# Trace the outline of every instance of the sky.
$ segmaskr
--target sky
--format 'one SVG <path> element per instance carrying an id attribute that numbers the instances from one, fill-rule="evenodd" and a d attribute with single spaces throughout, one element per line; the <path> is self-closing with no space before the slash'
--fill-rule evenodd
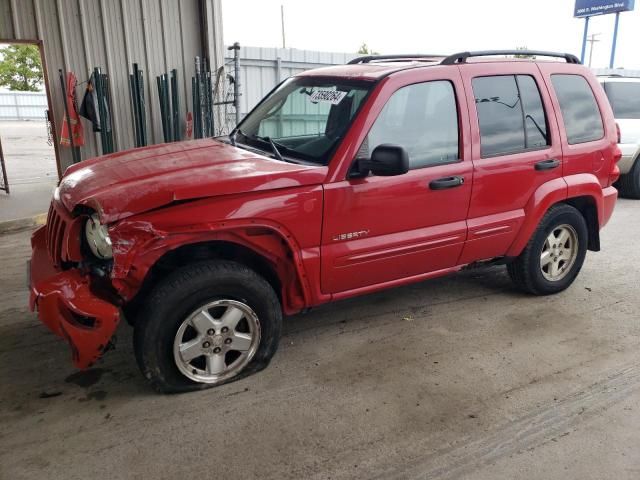
<path id="1" fill-rule="evenodd" d="M 526 48 L 568 52 L 580 55 L 585 20 L 573 18 L 575 0 L 409 0 L 380 1 L 376 0 L 324 0 L 320 3 L 301 0 L 223 0 L 223 32 L 225 45 L 236 41 L 245 46 L 282 47 L 280 5 L 284 5 L 286 48 L 356 53 L 362 43 L 367 43 L 371 49 L 382 54 L 403 53 L 445 54 L 468 50 Z M 640 2 L 636 2 L 636 11 L 621 13 L 615 67 L 640 69 Z M 592 67 L 608 67 L 612 41 L 615 15 L 605 15 L 591 18 L 589 32 L 598 34 L 593 53 Z M 585 63 L 588 63 L 589 43 Z"/>

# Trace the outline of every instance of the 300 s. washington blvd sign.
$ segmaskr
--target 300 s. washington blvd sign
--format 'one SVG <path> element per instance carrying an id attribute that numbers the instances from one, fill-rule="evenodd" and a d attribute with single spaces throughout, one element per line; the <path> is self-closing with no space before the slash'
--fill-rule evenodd
<path id="1" fill-rule="evenodd" d="M 634 10 L 634 6 L 635 0 L 576 0 L 574 15 L 576 17 L 583 17 L 615 13 Z"/>

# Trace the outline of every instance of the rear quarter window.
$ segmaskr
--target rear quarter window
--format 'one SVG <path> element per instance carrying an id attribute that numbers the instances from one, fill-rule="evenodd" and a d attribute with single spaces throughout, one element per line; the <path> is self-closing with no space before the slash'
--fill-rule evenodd
<path id="1" fill-rule="evenodd" d="M 597 140 L 604 138 L 604 128 L 601 114 L 592 90 L 585 78 L 575 74 L 553 74 L 551 78 L 560 106 L 569 145 L 579 144 Z"/>

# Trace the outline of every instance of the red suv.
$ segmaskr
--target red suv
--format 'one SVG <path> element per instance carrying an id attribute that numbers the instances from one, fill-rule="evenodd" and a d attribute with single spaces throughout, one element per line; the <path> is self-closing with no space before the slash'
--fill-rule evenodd
<path id="1" fill-rule="evenodd" d="M 494 51 L 456 54 L 449 57 L 396 55 L 358 58 L 347 65 L 311 70 L 287 79 L 271 91 L 228 137 L 153 146 L 92 159 L 68 168 L 55 193 L 46 226 L 33 233 L 30 274 L 31 306 L 50 329 L 70 343 L 76 367 L 88 368 L 110 347 L 117 324 L 124 316 L 134 327 L 135 356 L 145 377 L 160 392 L 182 392 L 229 382 L 265 368 L 276 351 L 283 317 L 320 304 L 452 273 L 470 265 L 504 263 L 518 288 L 541 296 L 566 290 L 579 273 L 587 251 L 600 249 L 599 231 L 611 217 L 618 193 L 612 185 L 618 178 L 618 138 L 611 108 L 597 79 L 572 55 L 530 51 L 531 55 L 556 57 L 546 62 L 503 57 L 524 52 Z"/>

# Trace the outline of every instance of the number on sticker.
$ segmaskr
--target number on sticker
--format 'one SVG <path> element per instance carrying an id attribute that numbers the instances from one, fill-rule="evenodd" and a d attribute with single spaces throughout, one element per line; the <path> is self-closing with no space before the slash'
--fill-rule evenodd
<path id="1" fill-rule="evenodd" d="M 315 90 L 310 96 L 310 100 L 314 103 L 325 102 L 330 103 L 333 105 L 338 105 L 346 95 L 348 93 L 344 91 L 332 90 Z"/>

